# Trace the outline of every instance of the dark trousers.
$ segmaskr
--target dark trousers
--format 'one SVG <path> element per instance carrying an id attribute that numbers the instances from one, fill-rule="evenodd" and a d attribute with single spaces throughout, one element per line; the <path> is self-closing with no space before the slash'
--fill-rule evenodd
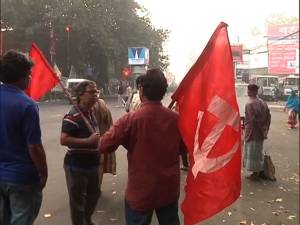
<path id="1" fill-rule="evenodd" d="M 131 208 L 125 199 L 125 210 L 126 224 L 129 225 L 150 225 L 152 219 L 153 211 L 155 211 L 157 217 L 160 225 L 180 225 L 178 214 L 178 202 L 159 208 L 147 211 L 139 211 Z"/>
<path id="2" fill-rule="evenodd" d="M 65 170 L 66 180 L 69 196 L 69 200 L 71 215 L 72 225 L 91 225 L 93 224 L 91 220 L 92 215 L 96 207 L 100 193 L 99 185 L 98 170 L 84 171 L 79 171 L 65 166 Z"/>

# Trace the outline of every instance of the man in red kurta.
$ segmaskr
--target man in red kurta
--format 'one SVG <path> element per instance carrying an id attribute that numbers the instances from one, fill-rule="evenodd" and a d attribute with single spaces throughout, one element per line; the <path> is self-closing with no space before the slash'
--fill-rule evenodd
<path id="1" fill-rule="evenodd" d="M 178 202 L 180 187 L 179 157 L 182 146 L 181 137 L 177 125 L 178 115 L 174 112 L 162 105 L 161 100 L 165 94 L 167 87 L 167 82 L 163 72 L 158 69 L 149 69 L 141 83 L 140 96 L 142 103 L 141 108 L 133 112 L 129 112 L 117 121 L 100 139 L 100 151 L 103 153 L 115 151 L 119 145 L 123 145 L 128 151 L 127 155 L 128 161 L 128 181 L 125 196 L 125 212 L 127 225 L 147 225 L 151 223 L 153 211 L 155 211 L 160 225 L 179 225 L 178 210 Z"/>

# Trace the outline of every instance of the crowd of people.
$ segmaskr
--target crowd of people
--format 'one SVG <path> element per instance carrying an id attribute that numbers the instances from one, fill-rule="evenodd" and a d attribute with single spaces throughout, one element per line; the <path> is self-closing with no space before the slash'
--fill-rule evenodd
<path id="1" fill-rule="evenodd" d="M 100 197 L 103 173 L 116 173 L 116 159 L 115 152 L 121 144 L 127 150 L 128 168 L 128 179 L 125 195 L 125 217 L 127 225 L 149 225 L 155 211 L 160 225 L 179 225 L 178 204 L 180 189 L 180 156 L 182 156 L 184 167 L 188 169 L 187 151 L 182 139 L 177 125 L 178 113 L 164 106 L 161 102 L 167 90 L 167 81 L 161 69 L 150 69 L 136 80 L 136 89 L 128 95 L 126 106 L 126 113 L 113 124 L 111 113 L 103 99 L 99 99 L 99 93 L 95 82 L 87 80 L 80 83 L 75 89 L 76 103 L 63 118 L 61 131 L 60 144 L 67 147 L 63 164 L 69 198 L 69 203 L 72 225 L 94 225 L 92 217 Z M 23 92 L 29 84 L 31 70 L 33 63 L 25 54 L 10 49 L 2 58 L 0 65 L 1 76 L 0 97 L 0 215 L 0 224 L 7 225 L 32 225 L 39 212 L 42 200 L 42 192 L 47 182 L 48 172 L 45 151 L 42 143 L 38 107 L 36 103 Z M 264 150 L 263 145 L 268 133 L 271 121 L 271 115 L 267 104 L 257 97 L 259 87 L 251 83 L 248 87 L 249 98 L 245 111 L 245 129 L 243 161 L 245 169 L 251 173 L 247 178 L 254 180 L 264 178 Z M 292 93 L 285 107 L 289 110 L 289 126 L 295 129 L 299 110 L 299 97 Z"/>

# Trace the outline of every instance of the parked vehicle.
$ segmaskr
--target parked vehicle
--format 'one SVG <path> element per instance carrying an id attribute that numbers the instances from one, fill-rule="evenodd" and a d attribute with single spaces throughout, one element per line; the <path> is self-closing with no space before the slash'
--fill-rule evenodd
<path id="1" fill-rule="evenodd" d="M 290 94 L 291 96 L 291 91 L 294 90 L 299 96 L 299 76 L 297 75 L 289 75 L 284 77 L 283 77 L 279 79 L 279 89 L 280 97 L 282 100 L 286 100 L 287 99 Z"/>
<path id="2" fill-rule="evenodd" d="M 258 96 L 264 100 L 271 101 L 277 100 L 277 96 L 278 84 L 279 80 L 278 76 L 262 75 L 253 75 L 255 76 L 251 76 L 249 83 L 252 84 L 256 84 L 260 87 L 258 92 Z"/>
<path id="3" fill-rule="evenodd" d="M 247 102 L 248 98 L 248 91 L 247 93 L 248 88 L 248 84 L 246 83 L 241 83 L 237 82 L 236 84 L 235 82 L 235 87 L 237 100 L 239 108 L 241 118 L 245 116 L 245 106 Z"/>

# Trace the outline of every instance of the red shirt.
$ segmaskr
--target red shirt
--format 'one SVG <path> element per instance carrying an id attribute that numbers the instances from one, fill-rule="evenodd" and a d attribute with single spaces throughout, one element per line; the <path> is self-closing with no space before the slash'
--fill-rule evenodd
<path id="1" fill-rule="evenodd" d="M 128 181 L 125 196 L 127 202 L 132 208 L 141 211 L 158 208 L 173 203 L 178 200 L 180 189 L 180 177 L 179 164 L 180 144 L 181 138 L 177 124 L 178 116 L 176 113 L 165 107 L 159 102 L 147 101 L 142 104 L 140 109 L 136 111 L 128 113 L 121 118 L 101 137 L 100 144 L 100 152 L 111 152 L 116 150 L 119 145 L 123 145 L 128 151 L 127 155 L 128 161 Z"/>

